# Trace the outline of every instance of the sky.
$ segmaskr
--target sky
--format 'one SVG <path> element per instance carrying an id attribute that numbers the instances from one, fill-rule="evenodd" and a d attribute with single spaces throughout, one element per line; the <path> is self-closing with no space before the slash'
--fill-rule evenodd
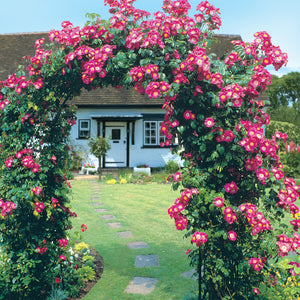
<path id="1" fill-rule="evenodd" d="M 271 35 L 273 44 L 280 47 L 282 51 L 287 53 L 289 58 L 287 66 L 277 71 L 269 69 L 271 73 L 280 76 L 290 72 L 300 72 L 300 0 L 253 0 L 249 1 L 241 0 L 210 0 L 209 2 L 221 11 L 222 26 L 220 30 L 215 32 L 219 34 L 239 34 L 245 42 L 253 42 L 253 34 L 258 31 L 266 31 Z M 108 12 L 108 6 L 104 6 L 104 0 L 25 0 L 11 0 L 9 1 L 2 1 L 0 11 L 1 11 L 0 22 L 0 34 L 32 32 L 44 32 L 53 29 L 57 30 L 61 29 L 61 22 L 68 20 L 75 26 L 83 26 L 87 20 L 85 16 L 86 13 L 98 13 L 102 19 L 107 19 L 111 16 Z M 161 10 L 163 0 L 137 0 L 134 5 L 136 7 L 153 13 Z M 196 12 L 196 7 L 202 0 L 190 0 L 191 7 L 190 16 L 193 16 Z"/>

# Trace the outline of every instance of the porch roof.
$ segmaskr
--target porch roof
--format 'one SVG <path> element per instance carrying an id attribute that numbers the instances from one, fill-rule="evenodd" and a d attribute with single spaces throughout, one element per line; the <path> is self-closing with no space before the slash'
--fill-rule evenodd
<path id="1" fill-rule="evenodd" d="M 144 118 L 143 117 L 143 115 L 139 114 L 133 114 L 129 115 L 91 115 L 89 116 L 93 119 L 105 121 L 133 121 Z"/>

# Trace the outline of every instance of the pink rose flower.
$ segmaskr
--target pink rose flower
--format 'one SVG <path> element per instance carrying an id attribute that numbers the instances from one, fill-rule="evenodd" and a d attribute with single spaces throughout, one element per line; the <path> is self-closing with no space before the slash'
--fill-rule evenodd
<path id="1" fill-rule="evenodd" d="M 214 120 L 213 118 L 206 118 L 204 122 L 204 125 L 209 128 L 214 126 L 215 125 Z"/>
<path id="2" fill-rule="evenodd" d="M 214 200 L 214 205 L 218 207 L 223 207 L 224 205 L 224 199 L 220 197 L 216 197 Z"/>
<path id="3" fill-rule="evenodd" d="M 228 237 L 231 241 L 235 241 L 237 237 L 237 236 L 236 232 L 232 231 L 229 231 L 228 233 Z"/>

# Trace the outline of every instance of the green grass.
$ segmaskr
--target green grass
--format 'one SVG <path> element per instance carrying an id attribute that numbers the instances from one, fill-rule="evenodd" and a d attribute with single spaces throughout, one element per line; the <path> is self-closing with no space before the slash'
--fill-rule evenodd
<path id="1" fill-rule="evenodd" d="M 107 299 L 180 299 L 196 286 L 196 282 L 179 274 L 191 269 L 185 251 L 190 246 L 190 242 L 182 237 L 184 233 L 176 230 L 174 223 L 167 214 L 167 210 L 173 203 L 178 193 L 171 191 L 170 185 L 152 183 L 144 185 L 125 184 L 121 185 L 109 185 L 101 183 L 100 201 L 108 211 L 102 214 L 113 214 L 116 218 L 115 222 L 120 222 L 124 227 L 113 229 L 108 227 L 105 223 L 114 221 L 105 221 L 100 218 L 101 213 L 96 213 L 90 201 L 90 196 L 93 192 L 92 185 L 87 181 L 72 181 L 73 192 L 72 209 L 76 211 L 78 216 L 73 222 L 74 228 L 78 229 L 83 222 L 88 226 L 88 230 L 84 233 L 83 240 L 97 250 L 104 259 L 104 271 L 103 276 L 84 299 L 86 300 Z M 123 292 L 134 276 L 153 277 L 159 279 L 152 294 L 146 295 L 127 294 Z M 140 254 L 154 254 L 158 255 L 160 267 L 134 268 L 135 257 Z M 126 244 L 133 241 L 145 241 L 151 248 L 132 250 Z M 119 237 L 117 232 L 131 230 L 135 237 L 127 239 Z"/>

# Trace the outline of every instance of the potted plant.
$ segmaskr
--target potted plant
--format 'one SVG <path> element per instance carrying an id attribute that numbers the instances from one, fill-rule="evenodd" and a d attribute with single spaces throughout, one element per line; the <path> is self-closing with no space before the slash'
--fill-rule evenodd
<path id="1" fill-rule="evenodd" d="M 101 181 L 102 171 L 101 164 L 101 160 L 103 161 L 104 158 L 107 152 L 111 147 L 109 141 L 109 139 L 99 136 L 100 137 L 96 137 L 89 139 L 88 145 L 89 145 L 91 153 L 95 155 L 98 159 L 99 163 L 99 168 L 98 170 L 99 174 L 99 178 Z"/>
<path id="2" fill-rule="evenodd" d="M 150 169 L 149 165 L 143 164 L 141 164 L 136 167 L 134 167 L 133 171 L 136 173 L 145 173 L 149 175 L 150 177 L 151 173 L 151 167 Z"/>

